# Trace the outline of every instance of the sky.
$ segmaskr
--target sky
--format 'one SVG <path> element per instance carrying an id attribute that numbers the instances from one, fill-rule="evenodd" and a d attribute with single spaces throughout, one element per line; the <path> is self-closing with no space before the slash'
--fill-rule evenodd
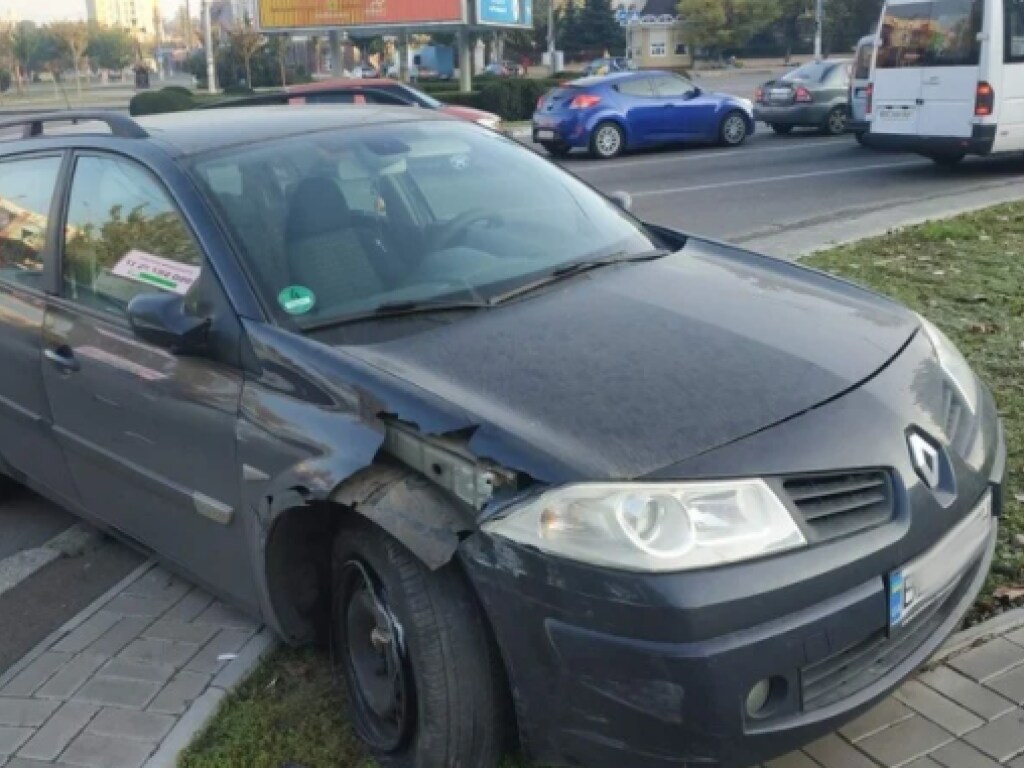
<path id="1" fill-rule="evenodd" d="M 0 19 L 6 18 L 9 11 L 13 11 L 14 18 L 20 20 L 32 20 L 38 22 L 49 22 L 59 20 L 86 20 L 86 0 L 0 0 Z M 166 17 L 172 17 L 183 4 L 183 0 L 160 0 L 161 12 Z M 192 3 L 198 8 L 199 2 Z"/>

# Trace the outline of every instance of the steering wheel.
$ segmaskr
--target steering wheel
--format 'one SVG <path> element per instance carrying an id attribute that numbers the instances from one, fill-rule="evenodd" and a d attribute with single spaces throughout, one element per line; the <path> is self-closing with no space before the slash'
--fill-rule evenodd
<path id="1" fill-rule="evenodd" d="M 486 222 L 493 225 L 501 223 L 504 219 L 500 213 L 482 208 L 470 208 L 443 225 L 437 232 L 435 236 L 435 250 L 442 251 L 454 246 L 464 231 L 474 224 L 480 222 Z"/>

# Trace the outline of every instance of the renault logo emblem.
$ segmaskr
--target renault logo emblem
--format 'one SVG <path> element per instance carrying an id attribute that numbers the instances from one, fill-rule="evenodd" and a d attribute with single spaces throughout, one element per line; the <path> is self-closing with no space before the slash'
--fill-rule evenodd
<path id="1" fill-rule="evenodd" d="M 937 489 L 941 481 L 940 452 L 919 434 L 914 433 L 909 436 L 908 440 L 912 461 L 916 471 L 924 483 L 932 490 Z"/>

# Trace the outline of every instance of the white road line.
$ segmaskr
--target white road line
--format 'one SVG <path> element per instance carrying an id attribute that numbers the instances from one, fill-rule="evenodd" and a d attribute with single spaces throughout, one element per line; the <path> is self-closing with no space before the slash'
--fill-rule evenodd
<path id="1" fill-rule="evenodd" d="M 840 147 L 845 145 L 835 140 L 807 142 L 780 147 L 755 148 L 740 150 L 721 149 L 712 151 L 694 152 L 683 154 L 668 154 L 658 157 L 633 160 L 621 160 L 589 162 L 569 161 L 562 163 L 567 170 L 578 171 L 611 171 L 645 165 L 695 161 L 713 158 L 729 158 L 783 152 L 801 151 L 810 148 L 825 146 Z"/>
<path id="2" fill-rule="evenodd" d="M 38 548 L 26 549 L 0 560 L 0 595 L 10 590 L 55 560 L 63 556 L 69 557 L 78 555 L 95 548 L 102 540 L 101 534 L 82 523 L 77 523 Z"/>
<path id="3" fill-rule="evenodd" d="M 923 167 L 932 165 L 930 161 L 906 161 L 906 162 L 865 165 L 829 170 L 751 179 L 743 179 L 734 181 L 692 186 L 629 192 L 633 198 L 649 197 L 683 193 L 780 182 L 819 177 L 859 173 L 885 169 L 916 166 Z"/>

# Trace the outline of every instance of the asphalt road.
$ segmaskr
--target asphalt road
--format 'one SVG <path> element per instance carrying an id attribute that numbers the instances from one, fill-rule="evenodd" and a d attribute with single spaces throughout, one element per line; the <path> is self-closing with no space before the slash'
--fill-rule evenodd
<path id="1" fill-rule="evenodd" d="M 762 125 L 757 133 L 740 149 L 700 147 L 643 153 L 605 162 L 592 160 L 586 155 L 572 156 L 562 165 L 605 192 L 625 191 L 633 195 L 635 212 L 646 220 L 701 235 L 755 245 L 762 239 L 783 231 L 793 233 L 828 222 L 837 222 L 880 211 L 892 212 L 894 226 L 899 223 L 900 208 L 929 199 L 948 200 L 951 207 L 966 194 L 986 190 L 1000 191 L 1024 181 L 1024 163 L 1015 159 L 969 160 L 954 169 L 942 168 L 919 156 L 873 152 L 859 146 L 851 137 L 825 138 L 812 131 L 778 136 Z"/>

